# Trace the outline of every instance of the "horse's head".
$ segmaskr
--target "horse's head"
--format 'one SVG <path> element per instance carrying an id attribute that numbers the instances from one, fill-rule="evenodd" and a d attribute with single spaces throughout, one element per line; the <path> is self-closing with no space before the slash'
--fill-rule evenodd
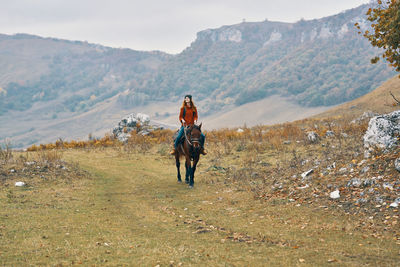
<path id="1" fill-rule="evenodd" d="M 201 129 L 202 123 L 199 125 L 194 125 L 190 126 L 189 131 L 189 138 L 192 145 L 196 150 L 201 148 L 200 142 L 201 134 Z"/>

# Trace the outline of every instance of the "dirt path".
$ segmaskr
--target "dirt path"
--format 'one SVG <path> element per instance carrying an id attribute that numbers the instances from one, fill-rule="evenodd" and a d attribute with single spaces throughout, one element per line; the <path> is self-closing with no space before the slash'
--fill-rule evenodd
<path id="1" fill-rule="evenodd" d="M 304 263 L 321 265 L 338 263 L 351 265 L 393 263 L 398 259 L 398 251 L 394 252 L 388 242 L 371 238 L 353 228 L 350 217 L 336 217 L 323 210 L 315 210 L 305 207 L 290 205 L 278 205 L 270 207 L 264 203 L 253 200 L 251 193 L 239 191 L 222 183 L 208 184 L 207 176 L 198 171 L 194 190 L 190 190 L 187 186 L 176 182 L 174 165 L 171 159 L 148 155 L 135 155 L 130 158 L 120 157 L 112 154 L 91 153 L 84 157 L 80 156 L 80 162 L 87 169 L 101 178 L 97 184 L 98 198 L 109 211 L 109 220 L 116 232 L 110 232 L 110 242 L 116 244 L 115 238 L 121 238 L 122 233 L 135 246 L 127 260 L 134 259 L 144 264 L 166 264 L 243 265 L 267 265 L 276 264 L 295 265 Z M 117 263 L 122 258 L 116 257 Z M 116 255 L 118 251 L 118 245 L 115 249 Z"/>
<path id="2" fill-rule="evenodd" d="M 111 149 L 87 152 L 79 151 L 64 152 L 66 160 L 78 162 L 81 167 L 90 173 L 92 179 L 79 181 L 69 185 L 57 184 L 36 189 L 31 192 L 14 191 L 14 195 L 24 195 L 24 201 L 9 201 L 5 209 L 0 212 L 0 264 L 5 265 L 67 265 L 82 264 L 88 266 L 108 265 L 161 266 L 254 266 L 295 265 L 323 266 L 396 265 L 399 260 L 399 247 L 390 237 L 376 238 L 357 229 L 349 216 L 337 216 L 330 211 L 287 203 L 267 203 L 254 200 L 251 193 L 220 182 L 211 182 L 209 173 L 204 172 L 204 166 L 200 165 L 194 189 L 190 189 L 184 184 L 177 184 L 175 169 L 172 159 L 154 154 L 136 154 L 128 155 Z M 0 201 L 5 203 L 6 195 L 0 195 Z"/>

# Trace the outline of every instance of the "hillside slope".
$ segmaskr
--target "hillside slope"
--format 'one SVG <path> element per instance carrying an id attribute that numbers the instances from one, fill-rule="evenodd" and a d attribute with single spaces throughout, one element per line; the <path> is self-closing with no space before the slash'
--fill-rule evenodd
<path id="1" fill-rule="evenodd" d="M 51 100 L 60 100 L 60 103 L 50 111 L 56 115 L 63 112 L 82 112 L 86 111 L 96 104 L 143 82 L 149 74 L 155 71 L 161 63 L 170 56 L 160 52 L 143 52 L 126 49 L 115 49 L 85 42 L 61 40 L 52 38 L 45 38 L 24 34 L 10 35 L 0 35 L 0 60 L 3 66 L 0 71 L 0 86 L 2 92 L 0 96 L 0 115 L 14 110 L 27 111 L 35 104 L 44 105 Z"/>
<path id="2" fill-rule="evenodd" d="M 22 34 L 12 35 L 0 35 L 0 60 L 3 64 L 0 73 L 0 139 L 8 138 L 17 146 L 25 146 L 33 143 L 50 142 L 60 138 L 83 138 L 90 133 L 105 132 L 110 126 L 109 118 L 135 111 L 148 113 L 157 120 L 177 124 L 176 114 L 184 94 L 193 93 L 202 118 L 209 121 L 210 128 L 283 122 L 289 120 L 299 119 L 322 111 L 327 107 L 351 100 L 370 92 L 395 74 L 384 62 L 373 66 L 368 62 L 378 51 L 370 46 L 367 40 L 356 33 L 353 26 L 356 21 L 365 29 L 369 27 L 364 15 L 369 5 L 363 5 L 336 15 L 316 20 L 287 23 L 266 21 L 236 24 L 199 32 L 195 41 L 181 53 L 173 56 L 160 52 L 144 52 L 127 49 L 112 48 L 84 42 L 54 39 Z M 273 109 L 269 102 L 279 106 Z M 296 114 L 288 118 L 287 113 Z"/>
<path id="3" fill-rule="evenodd" d="M 399 109 L 399 105 L 392 105 L 397 103 L 390 94 L 390 91 L 396 98 L 396 99 L 400 100 L 400 78 L 396 75 L 371 92 L 361 97 L 356 99 L 337 106 L 327 111 L 317 115 L 316 117 L 325 118 L 323 117 L 346 116 L 357 117 L 367 111 L 371 111 L 382 114 L 383 113 L 387 113 Z"/>
<path id="4" fill-rule="evenodd" d="M 242 23 L 199 32 L 195 41 L 185 50 L 162 65 L 153 77 L 142 86 L 131 90 L 131 94 L 126 96 L 126 102 L 129 103 L 129 98 L 139 94 L 152 94 L 160 98 L 176 99 L 189 91 L 198 99 L 207 101 L 206 112 L 214 112 L 217 107 L 234 104 L 239 105 L 259 100 L 275 94 L 291 98 L 292 101 L 308 106 L 326 106 L 338 104 L 354 99 L 367 93 L 374 89 L 381 83 L 395 74 L 386 64 L 370 65 L 370 59 L 379 51 L 370 45 L 366 39 L 357 33 L 353 23 L 358 22 L 366 30 L 369 26 L 364 17 L 369 5 L 364 5 L 336 15 L 316 20 L 287 23 L 265 21 L 261 22 Z"/>

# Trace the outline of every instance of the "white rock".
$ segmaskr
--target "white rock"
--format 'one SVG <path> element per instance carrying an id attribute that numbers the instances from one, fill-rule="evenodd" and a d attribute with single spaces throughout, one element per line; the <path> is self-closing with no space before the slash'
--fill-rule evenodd
<path id="1" fill-rule="evenodd" d="M 394 163 L 395 167 L 396 170 L 400 172 L 400 158 L 397 158 Z"/>
<path id="2" fill-rule="evenodd" d="M 332 199 L 336 199 L 340 198 L 340 194 L 339 190 L 336 190 L 330 193 L 330 198 Z"/>
<path id="3" fill-rule="evenodd" d="M 231 28 L 227 28 L 229 29 L 225 29 L 219 33 L 218 38 L 219 41 L 227 41 L 236 42 L 238 43 L 242 41 L 242 35 L 241 31 Z"/>
<path id="4" fill-rule="evenodd" d="M 239 133 L 243 133 L 244 131 L 244 130 L 240 128 L 236 131 Z"/>
<path id="5" fill-rule="evenodd" d="M 361 116 L 356 119 L 352 120 L 351 123 L 359 123 L 366 119 L 368 119 L 379 115 L 380 114 L 371 111 L 368 111 L 364 112 Z"/>
<path id="6" fill-rule="evenodd" d="M 347 24 L 344 24 L 338 32 L 337 34 L 340 39 L 344 37 L 343 36 L 349 31 Z"/>
<path id="7" fill-rule="evenodd" d="M 328 171 L 329 170 L 332 170 L 336 168 L 336 162 L 333 162 L 331 165 L 327 166 Z"/>
<path id="8" fill-rule="evenodd" d="M 275 30 L 275 31 L 271 33 L 269 40 L 264 43 L 263 46 L 266 46 L 270 44 L 281 40 L 282 38 L 282 34 L 279 32 Z"/>
<path id="9" fill-rule="evenodd" d="M 22 187 L 26 185 L 24 182 L 20 181 L 18 182 L 17 183 L 16 181 L 15 186 Z"/>
<path id="10" fill-rule="evenodd" d="M 324 25 L 321 29 L 319 34 L 319 38 L 322 38 L 323 39 L 331 37 L 333 34 L 330 29 L 330 28 Z"/>
<path id="11" fill-rule="evenodd" d="M 382 186 L 384 189 L 388 189 L 392 191 L 393 189 L 393 185 L 387 182 L 386 182 L 382 184 Z"/>
<path id="12" fill-rule="evenodd" d="M 367 162 L 365 159 L 363 160 L 356 165 L 360 166 Z"/>
<path id="13" fill-rule="evenodd" d="M 146 114 L 140 113 L 139 112 L 136 116 L 137 119 L 144 124 L 148 124 L 150 121 L 150 116 Z"/>
<path id="14" fill-rule="evenodd" d="M 364 142 L 364 146 L 367 148 L 376 146 L 385 149 L 389 149 L 395 147 L 398 142 L 398 138 L 397 137 L 400 133 L 400 109 L 391 113 L 377 116 L 373 117 L 369 122 L 368 128 L 363 138 Z"/>
<path id="15" fill-rule="evenodd" d="M 334 135 L 335 135 L 333 131 L 328 130 L 326 133 L 326 137 L 334 137 Z"/>
<path id="16" fill-rule="evenodd" d="M 400 197 L 399 197 L 397 198 L 396 198 L 394 202 L 390 204 L 390 207 L 397 208 L 399 206 L 400 202 Z"/>
<path id="17" fill-rule="evenodd" d="M 307 139 L 312 143 L 314 143 L 318 141 L 319 139 L 319 137 L 317 133 L 313 131 L 311 131 L 307 133 Z"/>
<path id="18" fill-rule="evenodd" d="M 307 171 L 301 174 L 301 175 L 303 179 L 315 171 L 312 169 L 311 169 Z"/>
<path id="19" fill-rule="evenodd" d="M 299 187 L 297 188 L 300 189 L 304 189 L 309 188 L 309 186 L 307 183 L 305 186 Z"/>

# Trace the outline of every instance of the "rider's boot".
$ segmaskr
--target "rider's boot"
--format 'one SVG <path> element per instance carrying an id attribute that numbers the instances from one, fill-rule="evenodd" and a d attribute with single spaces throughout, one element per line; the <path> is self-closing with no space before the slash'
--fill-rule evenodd
<path id="1" fill-rule="evenodd" d="M 171 155 L 175 155 L 176 154 L 176 150 L 177 149 L 173 148 L 170 153 Z"/>
<path id="2" fill-rule="evenodd" d="M 201 154 L 203 155 L 207 155 L 207 153 L 205 149 L 204 148 L 203 146 L 200 151 Z"/>

